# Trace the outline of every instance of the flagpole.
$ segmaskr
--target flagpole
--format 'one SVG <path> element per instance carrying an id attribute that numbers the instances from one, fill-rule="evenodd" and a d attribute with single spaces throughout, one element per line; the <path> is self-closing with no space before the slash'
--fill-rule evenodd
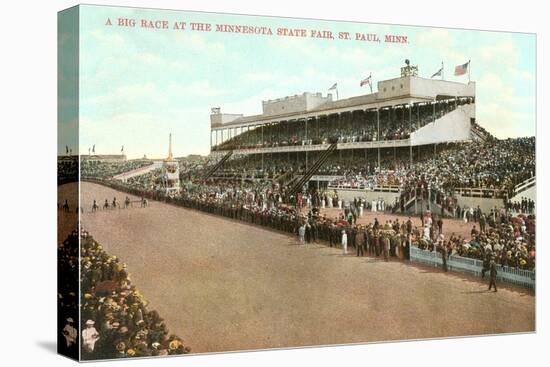
<path id="1" fill-rule="evenodd" d="M 471 64 L 471 60 L 469 60 L 468 65 L 468 74 L 469 84 L 471 80 L 470 80 Z"/>
<path id="2" fill-rule="evenodd" d="M 373 93 L 372 86 L 372 73 L 370 73 L 369 76 L 369 85 L 371 93 L 371 94 Z"/>
<path id="3" fill-rule="evenodd" d="M 444 80 L 444 64 L 442 60 L 441 67 L 441 80 Z"/>

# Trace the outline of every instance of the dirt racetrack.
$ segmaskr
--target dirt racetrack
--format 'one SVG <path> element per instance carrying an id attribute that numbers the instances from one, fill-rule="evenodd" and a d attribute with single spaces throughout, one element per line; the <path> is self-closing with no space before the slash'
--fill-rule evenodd
<path id="1" fill-rule="evenodd" d="M 487 292 L 487 284 L 471 278 L 396 261 L 386 263 L 369 257 L 343 256 L 341 250 L 318 245 L 306 247 L 298 245 L 294 237 L 255 226 L 157 202 L 151 202 L 149 208 L 139 208 L 139 203 L 128 209 L 90 212 L 91 200 L 96 199 L 100 203 L 115 196 L 122 203 L 126 194 L 96 184 L 82 183 L 83 226 L 111 253 L 127 263 L 133 282 L 165 320 L 170 331 L 182 337 L 193 352 L 209 352 L 407 339 L 533 331 L 535 327 L 535 299 L 532 294 L 512 288 L 500 288 L 498 293 Z"/>

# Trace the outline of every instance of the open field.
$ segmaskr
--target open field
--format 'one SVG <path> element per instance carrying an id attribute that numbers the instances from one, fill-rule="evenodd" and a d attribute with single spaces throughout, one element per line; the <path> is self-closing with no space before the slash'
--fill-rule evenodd
<path id="1" fill-rule="evenodd" d="M 486 292 L 487 284 L 472 278 L 394 261 L 388 263 L 367 257 L 343 256 L 340 250 L 315 244 L 308 248 L 298 245 L 294 237 L 262 228 L 153 201 L 149 207 L 90 212 L 91 200 L 96 199 L 100 203 L 115 196 L 121 203 L 127 194 L 98 185 L 84 182 L 81 186 L 84 211 L 82 225 L 111 253 L 127 263 L 133 282 L 165 320 L 171 332 L 181 336 L 194 353 L 250 349 L 348 343 L 531 331 L 535 328 L 535 299 L 532 294 L 512 288 L 500 288 L 498 293 Z"/>

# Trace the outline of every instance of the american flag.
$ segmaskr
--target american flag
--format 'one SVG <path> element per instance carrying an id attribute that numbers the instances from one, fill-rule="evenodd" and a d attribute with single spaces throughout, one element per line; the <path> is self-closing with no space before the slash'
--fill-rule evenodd
<path id="1" fill-rule="evenodd" d="M 371 80 L 371 76 L 370 76 L 366 78 L 362 80 L 361 79 L 360 85 L 361 87 L 365 85 L 370 84 Z"/>
<path id="2" fill-rule="evenodd" d="M 457 76 L 463 75 L 467 73 L 470 62 L 469 60 L 467 63 L 460 65 L 456 66 L 454 75 Z"/>
<path id="3" fill-rule="evenodd" d="M 335 83 L 327 90 L 333 90 L 337 89 L 337 83 Z"/>

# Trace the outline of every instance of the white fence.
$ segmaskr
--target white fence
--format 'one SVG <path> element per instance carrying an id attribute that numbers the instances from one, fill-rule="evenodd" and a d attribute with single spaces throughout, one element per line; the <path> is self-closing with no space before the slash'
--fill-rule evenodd
<path id="1" fill-rule="evenodd" d="M 535 289 L 535 272 L 511 267 L 497 265 L 497 279 L 503 281 L 528 288 Z M 471 275 L 480 276 L 483 268 L 483 262 L 477 259 L 467 258 L 455 255 L 448 256 L 447 266 L 450 271 L 454 271 L 471 274 Z M 432 252 L 424 250 L 411 246 L 410 249 L 410 258 L 411 262 L 416 262 L 431 266 L 442 268 L 443 264 L 441 253 L 437 252 Z"/>

